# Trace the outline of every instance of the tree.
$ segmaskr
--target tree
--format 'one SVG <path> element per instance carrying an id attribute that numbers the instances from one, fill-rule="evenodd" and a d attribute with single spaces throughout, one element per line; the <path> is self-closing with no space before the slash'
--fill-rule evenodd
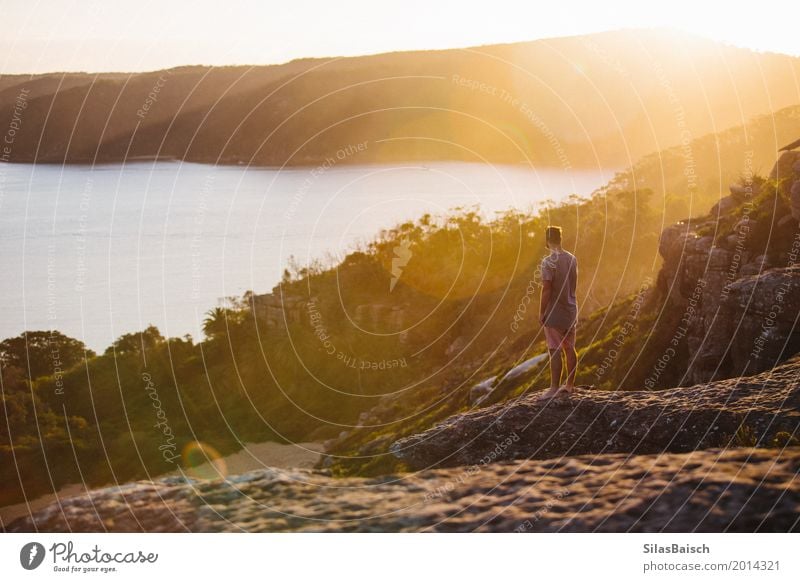
<path id="1" fill-rule="evenodd" d="M 106 349 L 105 354 L 114 354 L 118 355 L 130 353 L 141 353 L 142 350 L 152 348 L 165 341 L 165 339 L 156 326 L 150 324 L 146 329 L 140 332 L 129 333 L 121 336 L 108 348 Z"/>
<path id="2" fill-rule="evenodd" d="M 49 376 L 63 372 L 86 359 L 94 357 L 95 353 L 87 348 L 82 341 L 69 337 L 57 331 L 27 331 L 14 338 L 8 338 L 0 343 L 0 363 L 5 367 L 12 366 L 20 369 L 31 380 L 44 376 Z"/>
<path id="3" fill-rule="evenodd" d="M 228 314 L 229 310 L 221 307 L 216 307 L 206 312 L 203 324 L 203 331 L 208 339 L 213 339 L 223 337 L 227 334 L 228 324 Z"/>

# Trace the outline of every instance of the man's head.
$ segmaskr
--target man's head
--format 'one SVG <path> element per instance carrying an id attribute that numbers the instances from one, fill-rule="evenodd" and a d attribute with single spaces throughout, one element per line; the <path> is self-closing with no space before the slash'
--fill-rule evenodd
<path id="1" fill-rule="evenodd" d="M 557 226 L 548 226 L 545 231 L 546 245 L 550 248 L 557 248 L 561 246 L 561 227 Z"/>

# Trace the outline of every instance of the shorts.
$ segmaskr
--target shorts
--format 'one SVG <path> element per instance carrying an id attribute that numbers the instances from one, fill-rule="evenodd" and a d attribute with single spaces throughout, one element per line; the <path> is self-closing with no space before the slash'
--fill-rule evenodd
<path id="1" fill-rule="evenodd" d="M 548 350 L 559 350 L 565 348 L 570 348 L 574 349 L 575 345 L 576 332 L 576 328 L 574 325 L 566 331 L 551 327 L 544 326 L 544 333 Z"/>

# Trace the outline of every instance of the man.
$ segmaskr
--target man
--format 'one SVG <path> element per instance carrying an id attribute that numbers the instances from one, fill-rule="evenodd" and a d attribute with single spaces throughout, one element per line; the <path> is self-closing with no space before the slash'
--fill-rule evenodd
<path id="1" fill-rule="evenodd" d="M 550 358 L 551 383 L 549 389 L 538 399 L 543 400 L 558 396 L 573 394 L 577 363 L 577 355 L 575 349 L 575 340 L 577 316 L 576 288 L 577 280 L 577 258 L 561 248 L 561 227 L 549 226 L 545 230 L 546 244 L 551 253 L 544 258 L 541 264 L 542 292 L 540 306 L 540 322 L 544 327 L 544 334 Z M 561 384 L 562 368 L 563 370 L 562 355 L 566 362 L 567 370 L 565 384 Z"/>

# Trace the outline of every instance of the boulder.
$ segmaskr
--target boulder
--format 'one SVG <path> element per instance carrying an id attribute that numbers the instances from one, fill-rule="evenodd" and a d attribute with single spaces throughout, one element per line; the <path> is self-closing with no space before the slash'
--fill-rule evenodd
<path id="1" fill-rule="evenodd" d="M 686 237 L 693 233 L 693 227 L 689 221 L 680 221 L 665 228 L 662 232 L 659 242 L 659 254 L 666 260 L 673 259 L 681 254 L 684 247 Z"/>
<path id="2" fill-rule="evenodd" d="M 791 215 L 796 221 L 800 222 L 800 179 L 796 179 L 793 183 L 790 190 L 790 195 Z"/>
<path id="3" fill-rule="evenodd" d="M 721 325 L 719 335 L 710 337 L 708 342 L 720 342 L 730 346 L 730 361 L 746 374 L 768 370 L 791 354 L 800 351 L 800 328 L 798 320 L 800 313 L 800 264 L 791 267 L 769 269 L 757 275 L 739 279 L 730 286 L 729 293 L 720 310 L 719 319 L 728 322 L 728 330 Z"/>
<path id="4" fill-rule="evenodd" d="M 469 394 L 470 403 L 477 403 L 483 400 L 491 391 L 497 378 L 496 376 L 493 376 L 471 387 Z"/>
<path id="5" fill-rule="evenodd" d="M 786 151 L 781 154 L 770 172 L 769 177 L 772 180 L 780 181 L 788 179 L 791 180 L 793 176 L 793 167 L 800 159 L 800 152 L 796 151 Z"/>
<path id="6" fill-rule="evenodd" d="M 719 202 L 712 207 L 710 214 L 713 217 L 721 216 L 728 214 L 738 207 L 739 202 L 731 195 L 721 198 Z"/>
<path id="7" fill-rule="evenodd" d="M 549 354 L 543 353 L 528 359 L 513 367 L 498 380 L 493 377 L 478 384 L 470 390 L 470 402 L 479 405 L 483 405 L 496 402 L 515 390 L 531 381 L 541 374 L 542 370 L 540 365 L 547 360 Z"/>
<path id="8" fill-rule="evenodd" d="M 752 200 L 760 194 L 761 184 L 754 182 L 743 184 L 734 184 L 729 187 L 730 195 L 737 205 L 741 204 L 749 200 Z"/>

